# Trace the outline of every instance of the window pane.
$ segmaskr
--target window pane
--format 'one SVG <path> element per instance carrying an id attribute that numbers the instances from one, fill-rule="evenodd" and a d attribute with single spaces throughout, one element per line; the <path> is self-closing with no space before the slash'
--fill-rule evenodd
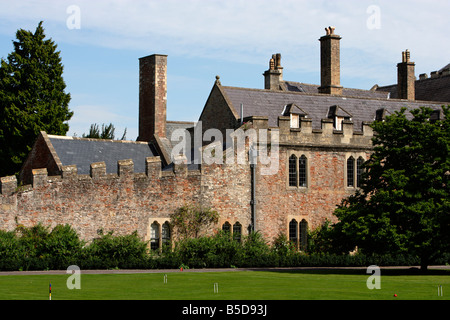
<path id="1" fill-rule="evenodd" d="M 360 156 L 357 160 L 357 187 L 360 187 L 361 185 L 361 176 L 363 172 L 363 170 L 362 166 L 364 162 L 364 159 L 361 157 Z"/>
<path id="2" fill-rule="evenodd" d="M 347 161 L 347 186 L 350 187 L 354 187 L 354 163 L 355 161 L 353 157 L 350 157 Z"/>
<path id="3" fill-rule="evenodd" d="M 306 251 L 307 249 L 307 235 L 308 225 L 307 221 L 303 219 L 300 223 L 300 250 L 302 251 Z"/>
<path id="4" fill-rule="evenodd" d="M 289 186 L 293 186 L 296 187 L 297 185 L 297 166 L 296 168 L 297 157 L 294 155 L 292 155 L 289 159 Z"/>
<path id="5" fill-rule="evenodd" d="M 299 186 L 302 187 L 307 187 L 307 158 L 303 155 L 302 155 L 299 160 Z"/>
<path id="6" fill-rule="evenodd" d="M 229 222 L 225 222 L 222 227 L 222 230 L 226 232 L 231 232 L 231 226 Z"/>
<path id="7" fill-rule="evenodd" d="M 168 223 L 167 222 L 163 224 L 162 229 L 162 240 L 163 244 L 166 244 L 170 242 L 170 227 Z"/>
<path id="8" fill-rule="evenodd" d="M 240 223 L 238 222 L 236 222 L 233 226 L 233 239 L 238 242 L 241 242 L 241 231 L 242 227 Z"/>
<path id="9" fill-rule="evenodd" d="M 298 235 L 297 228 L 298 224 L 296 220 L 294 218 L 289 224 L 289 240 L 292 241 L 297 241 L 297 233 Z"/>
<path id="10" fill-rule="evenodd" d="M 151 226 L 151 249 L 154 250 L 158 250 L 159 248 L 159 226 L 157 223 L 153 223 Z"/>

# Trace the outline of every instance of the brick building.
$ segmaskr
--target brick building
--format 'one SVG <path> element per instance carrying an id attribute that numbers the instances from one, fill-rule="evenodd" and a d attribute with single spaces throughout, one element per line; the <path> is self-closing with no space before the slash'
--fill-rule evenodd
<path id="1" fill-rule="evenodd" d="M 54 136 L 41 132 L 20 173 L 20 188 L 15 177 L 2 177 L 0 187 L 0 228 L 12 230 L 18 223 L 29 226 L 40 222 L 52 226 L 63 223 L 71 224 L 85 240 L 97 237 L 97 232 L 114 230 L 116 234 L 126 234 L 135 230 L 156 249 L 176 235 L 171 228 L 169 215 L 184 204 L 195 203 L 215 209 L 221 216 L 215 229 L 229 229 L 237 240 L 252 230 L 260 231 L 269 241 L 282 232 L 302 250 L 306 245 L 306 230 L 318 227 L 327 219 L 333 220 L 333 211 L 343 198 L 355 192 L 358 187 L 362 164 L 371 154 L 373 133 L 369 124 L 405 107 L 412 108 L 427 106 L 436 110 L 434 117 L 440 117 L 439 107 L 450 102 L 449 74 L 445 67 L 429 79 L 415 79 L 413 62 L 408 51 L 403 52 L 402 62 L 398 64 L 398 85 L 382 87 L 375 86 L 370 90 L 345 88 L 340 85 L 340 38 L 330 26 L 320 40 L 321 84 L 316 85 L 284 80 L 280 53 L 270 57 L 268 70 L 264 72 L 264 90 L 223 86 L 217 76 L 197 123 L 166 121 L 167 98 L 167 55 L 152 55 L 140 59 L 139 121 L 139 141 L 114 141 Z M 229 137 L 237 130 L 248 133 L 250 129 L 260 137 L 263 132 L 265 137 L 252 145 L 248 139 L 244 141 L 244 162 L 208 163 L 201 157 L 208 148 L 223 153 L 223 159 L 235 158 L 238 141 Z M 249 161 L 250 150 L 276 157 L 275 171 L 273 162 Z M 205 139 L 211 129 L 216 129 L 215 141 L 203 139 L 196 145 L 196 134 Z M 179 154 L 180 140 L 172 137 L 181 130 L 185 135 L 181 143 L 183 154 Z M 229 143 L 217 140 L 217 132 Z M 429 92 L 433 86 L 433 93 L 426 96 L 420 92 Z M 415 100 L 419 95 L 424 101 Z"/>

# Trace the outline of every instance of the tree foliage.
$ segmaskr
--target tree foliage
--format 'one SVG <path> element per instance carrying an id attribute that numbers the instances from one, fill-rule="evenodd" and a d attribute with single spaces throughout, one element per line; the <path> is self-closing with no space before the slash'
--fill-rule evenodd
<path id="1" fill-rule="evenodd" d="M 206 229 L 212 224 L 218 222 L 219 214 L 215 211 L 209 208 L 205 208 L 199 205 L 184 205 L 178 209 L 170 215 L 171 222 L 178 235 L 181 239 L 192 238 L 197 238 L 202 230 L 202 228 Z"/>
<path id="2" fill-rule="evenodd" d="M 66 85 L 62 76 L 63 68 L 60 52 L 56 50 L 57 46 L 52 39 L 45 39 L 44 29 L 41 21 L 34 32 L 19 29 L 16 33 L 17 41 L 13 41 L 14 51 L 9 54 L 6 60 L 1 59 L 0 74 L 0 176 L 14 174 L 18 172 L 40 131 L 45 131 L 50 134 L 65 135 L 69 128 L 67 122 L 72 117 L 73 113 L 69 111 L 68 105 L 70 100 L 70 94 L 64 92 Z"/>
<path id="3" fill-rule="evenodd" d="M 111 123 L 108 125 L 102 124 L 101 130 L 101 132 L 98 124 L 94 123 L 95 124 L 91 124 L 88 134 L 82 134 L 82 138 L 106 139 L 114 140 L 115 138 L 115 128 L 113 124 Z M 122 136 L 119 140 L 125 140 L 126 138 L 126 134 L 127 130 L 126 127 Z"/>
<path id="4" fill-rule="evenodd" d="M 433 109 L 423 107 L 411 111 L 412 119 L 408 119 L 405 108 L 382 121 L 374 122 L 373 128 L 376 133 L 373 139 L 374 151 L 369 160 L 364 164 L 365 172 L 361 189 L 354 195 L 344 200 L 335 212 L 339 222 L 334 226 L 335 244 L 346 250 L 350 250 L 356 245 L 366 253 L 405 253 L 417 255 L 421 260 L 421 265 L 424 270 L 432 258 L 449 251 L 450 241 L 450 195 L 449 191 L 450 163 L 449 153 L 450 147 L 450 106 L 442 106 L 443 119 L 435 121 L 431 117 Z"/>

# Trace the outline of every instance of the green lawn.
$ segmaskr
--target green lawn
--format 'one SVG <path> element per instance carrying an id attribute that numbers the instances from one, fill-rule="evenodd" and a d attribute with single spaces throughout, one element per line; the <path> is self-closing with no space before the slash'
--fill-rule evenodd
<path id="1" fill-rule="evenodd" d="M 432 275 L 403 275 L 381 274 L 381 289 L 368 290 L 366 283 L 369 276 L 364 271 L 338 272 L 320 270 L 316 271 L 275 272 L 267 271 L 205 272 L 181 272 L 167 273 L 167 283 L 164 284 L 164 273 L 134 274 L 112 274 L 94 275 L 81 273 L 81 289 L 68 290 L 66 283 L 69 275 L 0 275 L 0 300 L 48 300 L 48 291 L 49 281 L 52 285 L 52 300 L 124 300 L 128 299 L 165 300 L 196 300 L 200 299 L 211 300 L 327 300 L 332 299 L 347 300 L 370 299 L 387 300 L 401 299 L 438 300 L 450 300 L 450 271 Z M 443 285 L 444 297 L 437 297 L 437 284 Z M 220 293 L 214 293 L 214 283 L 218 283 Z"/>

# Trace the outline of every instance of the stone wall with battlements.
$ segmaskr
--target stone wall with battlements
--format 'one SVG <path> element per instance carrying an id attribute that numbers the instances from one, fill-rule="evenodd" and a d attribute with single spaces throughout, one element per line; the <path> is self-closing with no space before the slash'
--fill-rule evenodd
<path id="1" fill-rule="evenodd" d="M 245 235 L 252 220 L 252 180 L 251 167 L 247 158 L 245 164 L 231 163 L 200 165 L 198 170 L 189 170 L 186 161 L 175 165 L 169 170 L 162 170 L 160 157 L 147 157 L 145 161 L 145 173 L 135 173 L 133 160 L 118 161 L 116 174 L 106 173 L 105 162 L 91 163 L 90 174 L 78 174 L 76 166 L 63 166 L 60 175 L 50 177 L 47 169 L 32 169 L 32 185 L 19 186 L 15 177 L 2 177 L 0 185 L 0 230 L 12 230 L 19 224 L 31 226 L 39 222 L 49 226 L 66 223 L 72 225 L 82 238 L 88 241 L 98 236 L 97 230 L 112 231 L 116 234 L 128 234 L 136 230 L 144 240 L 149 240 L 151 233 L 150 226 L 155 221 L 160 225 L 169 220 L 169 215 L 185 204 L 196 203 L 216 210 L 220 215 L 219 223 L 207 232 L 212 233 L 227 222 L 232 226 L 238 222 L 242 227 L 242 234 Z M 289 128 L 289 117 L 279 117 L 279 127 L 269 129 L 266 117 L 251 117 L 246 120 L 245 129 L 267 129 L 269 142 L 275 132 L 279 137 L 278 163 L 274 172 L 267 174 L 267 168 L 273 164 L 257 163 L 255 179 L 255 228 L 269 241 L 281 233 L 289 235 L 289 223 L 294 220 L 298 222 L 305 220 L 310 230 L 319 227 L 326 219 L 333 220 L 333 211 L 343 198 L 355 192 L 355 187 L 347 187 L 346 165 L 348 157 L 368 159 L 372 150 L 371 140 L 373 131 L 364 123 L 361 132 L 353 132 L 353 124 L 347 120 L 342 123 L 342 130 L 336 131 L 327 119 L 322 121 L 322 130 L 312 130 L 310 119 L 301 119 L 300 128 Z M 303 156 L 307 158 L 306 185 L 291 186 L 289 182 L 289 159 L 293 154 L 298 159 Z M 259 144 L 260 151 L 265 148 L 272 152 L 277 150 L 260 139 Z M 247 155 L 249 145 L 245 149 Z"/>

